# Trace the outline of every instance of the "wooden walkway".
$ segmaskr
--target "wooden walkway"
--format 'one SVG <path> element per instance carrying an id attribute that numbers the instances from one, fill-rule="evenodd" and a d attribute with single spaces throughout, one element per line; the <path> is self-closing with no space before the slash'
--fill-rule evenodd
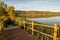
<path id="1" fill-rule="evenodd" d="M 12 28 L 14 29 L 9 29 L 8 31 L 8 29 L 4 31 L 4 34 L 5 40 L 40 40 L 35 36 L 30 34 L 24 30 L 19 28 Z"/>

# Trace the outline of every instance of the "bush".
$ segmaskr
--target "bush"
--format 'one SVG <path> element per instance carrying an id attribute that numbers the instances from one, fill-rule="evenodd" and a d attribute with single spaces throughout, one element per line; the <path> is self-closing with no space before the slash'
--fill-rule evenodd
<path id="1" fill-rule="evenodd" d="M 9 18 L 3 22 L 3 24 L 5 28 L 9 26 L 7 25 L 15 25 L 14 21 L 13 21 Z"/>

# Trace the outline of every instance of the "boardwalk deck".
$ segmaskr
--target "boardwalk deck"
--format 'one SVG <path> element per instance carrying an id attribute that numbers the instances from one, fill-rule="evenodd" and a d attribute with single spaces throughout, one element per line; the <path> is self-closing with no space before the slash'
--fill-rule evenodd
<path id="1" fill-rule="evenodd" d="M 14 29 L 9 29 L 8 31 L 8 29 L 4 31 L 4 34 L 5 40 L 39 40 L 37 37 L 28 33 L 22 29 L 18 28 L 12 28 Z"/>

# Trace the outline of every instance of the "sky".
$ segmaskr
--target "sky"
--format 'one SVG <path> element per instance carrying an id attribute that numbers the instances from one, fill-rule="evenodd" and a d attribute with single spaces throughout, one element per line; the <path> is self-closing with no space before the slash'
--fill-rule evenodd
<path id="1" fill-rule="evenodd" d="M 14 6 L 15 8 L 15 10 L 22 10 L 27 11 L 31 10 L 40 11 L 51 11 L 56 12 L 60 12 L 60 0 L 0 0 L 1 1 L 5 2 L 6 4 L 10 6 Z"/>

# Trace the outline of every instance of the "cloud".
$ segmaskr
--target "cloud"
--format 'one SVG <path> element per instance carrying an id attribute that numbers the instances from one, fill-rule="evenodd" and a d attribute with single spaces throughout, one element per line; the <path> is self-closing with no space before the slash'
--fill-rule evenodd
<path id="1" fill-rule="evenodd" d="M 28 10 L 31 5 L 27 4 L 16 4 L 12 5 L 14 4 L 10 4 L 15 7 L 16 10 Z"/>
<path id="2" fill-rule="evenodd" d="M 4 1 L 7 5 L 8 3 L 8 6 L 14 6 L 16 10 L 42 10 L 45 11 L 43 10 L 52 11 L 60 11 L 60 7 L 59 9 L 60 5 L 60 0 L 0 0 L 0 1 Z"/>

